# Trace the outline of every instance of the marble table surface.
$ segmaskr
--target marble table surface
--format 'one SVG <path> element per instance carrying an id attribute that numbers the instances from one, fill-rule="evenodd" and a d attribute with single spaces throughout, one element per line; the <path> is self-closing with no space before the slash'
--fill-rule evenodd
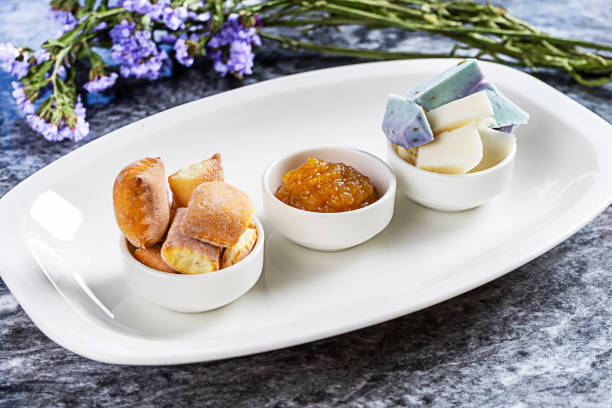
<path id="1" fill-rule="evenodd" d="M 612 208 L 607 209 L 578 233 L 540 257 L 493 282 L 436 306 L 375 326 L 317 342 L 253 356 L 208 363 L 162 367 L 137 367 L 106 365 L 80 357 L 52 342 L 33 324 L 0 280 L 0 407 L 69 406 L 212 406 L 216 407 L 373 406 L 409 406 L 610 407 L 612 396 Z M 87 108 L 92 133 L 83 143 L 48 143 L 28 128 L 10 96 L 10 77 L 0 73 L 0 196 L 33 172 L 83 144 L 124 125 L 170 107 L 250 83 L 298 72 L 353 63 L 360 60 L 278 50 L 267 44 L 257 55 L 255 73 L 243 81 L 218 77 L 206 61 L 189 70 L 177 69 L 174 77 L 154 83 L 120 84 L 110 105 L 92 105 Z M 612 6 L 608 0 L 584 1 L 541 1 L 495 1 L 512 12 L 554 34 L 611 43 Z M 46 1 L 3 0 L 0 4 L 0 41 L 36 46 L 59 28 L 46 20 Z M 327 42 L 409 51 L 423 48 L 435 51 L 448 50 L 451 45 L 446 39 L 391 30 L 373 34 L 354 26 L 337 32 L 322 31 L 311 35 Z M 562 75 L 543 73 L 537 76 L 612 123 L 612 86 L 590 89 L 577 85 Z M 12 239 L 0 229 L 0 242 Z"/>

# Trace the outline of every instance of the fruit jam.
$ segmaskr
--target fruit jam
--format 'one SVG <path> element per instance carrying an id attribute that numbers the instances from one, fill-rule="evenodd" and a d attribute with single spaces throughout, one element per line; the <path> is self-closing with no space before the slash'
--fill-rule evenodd
<path id="1" fill-rule="evenodd" d="M 282 176 L 283 184 L 279 186 L 275 194 L 278 199 L 293 207 L 308 211 L 329 213 L 350 211 L 364 207 L 376 201 L 379 197 L 378 193 L 368 178 L 352 167 L 341 163 L 333 163 L 309 157 L 307 161 L 297 168 L 289 171 Z"/>

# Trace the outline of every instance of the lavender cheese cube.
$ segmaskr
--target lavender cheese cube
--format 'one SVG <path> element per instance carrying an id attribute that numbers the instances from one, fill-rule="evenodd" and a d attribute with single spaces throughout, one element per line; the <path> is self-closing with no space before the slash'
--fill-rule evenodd
<path id="1" fill-rule="evenodd" d="M 382 130 L 390 141 L 395 144 L 407 148 L 416 147 L 433 141 L 434 136 L 423 110 L 419 105 L 395 94 L 388 97 L 385 114 L 382 125 Z"/>
<path id="2" fill-rule="evenodd" d="M 512 125 L 526 124 L 529 118 L 529 114 L 528 114 L 501 93 L 501 91 L 491 83 L 484 81 L 473 90 L 476 92 L 483 90 L 486 92 L 493 109 L 493 123 L 491 123 L 489 127 L 496 128 L 506 128 Z M 512 129 L 510 131 L 506 133 L 512 133 Z"/>
<path id="3" fill-rule="evenodd" d="M 433 78 L 420 84 L 416 87 L 408 92 L 407 99 L 416 103 L 428 111 L 439 107 L 457 99 L 465 97 L 475 92 L 475 88 L 483 81 L 483 75 L 478 65 L 476 60 L 472 59 L 462 61 L 448 69 L 437 75 Z"/>
<path id="4" fill-rule="evenodd" d="M 516 125 L 510 125 L 506 126 L 503 126 L 498 128 L 494 128 L 494 129 L 505 133 L 512 134 L 514 131 L 516 127 Z"/>

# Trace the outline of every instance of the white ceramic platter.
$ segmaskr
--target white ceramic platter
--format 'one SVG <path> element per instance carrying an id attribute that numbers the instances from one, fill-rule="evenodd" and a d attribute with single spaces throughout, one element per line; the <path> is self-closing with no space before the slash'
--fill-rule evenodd
<path id="1" fill-rule="evenodd" d="M 518 129 L 518 151 L 512 188 L 481 208 L 461 213 L 440 213 L 421 207 L 398 194 L 394 219 L 384 231 L 359 247 L 336 253 L 313 252 L 287 241 L 262 218 L 266 232 L 264 272 L 253 289 L 234 303 L 209 313 L 183 314 L 163 310 L 131 292 L 124 279 L 111 200 L 113 178 L 124 165 L 140 157 L 161 155 L 169 173 L 221 151 L 227 180 L 252 196 L 258 217 L 262 217 L 260 185 L 262 172 L 269 163 L 296 150 L 329 145 L 355 147 L 385 158 L 385 139 L 380 129 L 387 94 L 402 92 L 456 62 L 452 60 L 416 60 L 364 64 L 294 75 L 246 87 L 183 105 L 119 129 L 69 154 L 31 176 L 0 199 L 0 274 L 27 314 L 47 336 L 69 350 L 98 361 L 128 364 L 172 364 L 220 359 L 281 348 L 327 337 L 388 320 L 442 301 L 490 281 L 531 260 L 570 236 L 609 205 L 612 198 L 612 127 L 590 111 L 535 78 L 501 65 L 483 64 L 484 73 L 513 100 L 532 115 L 529 125 Z"/>

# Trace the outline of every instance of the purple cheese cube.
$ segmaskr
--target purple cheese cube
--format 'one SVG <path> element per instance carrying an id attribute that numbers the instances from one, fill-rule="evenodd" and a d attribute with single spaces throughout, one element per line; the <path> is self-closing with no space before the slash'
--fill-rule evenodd
<path id="1" fill-rule="evenodd" d="M 434 140 L 434 136 L 423 110 L 419 105 L 395 94 L 388 97 L 385 114 L 382 125 L 382 130 L 390 141 L 395 144 L 407 148 L 414 147 L 428 143 Z"/>
<path id="2" fill-rule="evenodd" d="M 515 127 L 516 129 L 516 125 L 507 125 L 509 126 L 504 126 L 494 129 L 505 133 L 513 134 Z"/>
<path id="3" fill-rule="evenodd" d="M 448 69 L 437 75 L 433 78 L 420 84 L 416 87 L 408 92 L 407 99 L 416 103 L 428 111 L 439 107 L 455 100 L 469 95 L 473 93 L 475 88 L 483 81 L 483 75 L 478 65 L 476 60 L 472 59 L 462 61 Z"/>

